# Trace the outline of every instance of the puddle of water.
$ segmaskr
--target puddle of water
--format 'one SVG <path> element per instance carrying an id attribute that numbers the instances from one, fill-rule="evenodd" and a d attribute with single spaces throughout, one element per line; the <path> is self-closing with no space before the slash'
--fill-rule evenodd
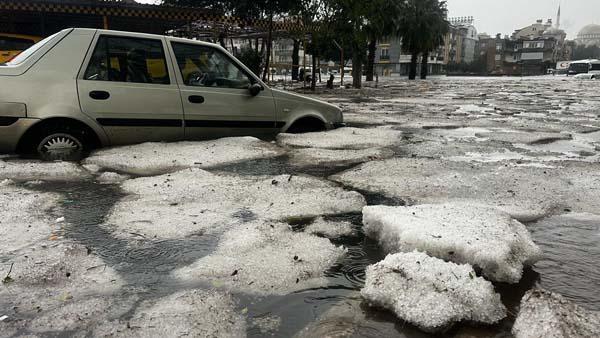
<path id="1" fill-rule="evenodd" d="M 57 192 L 64 195 L 60 205 L 67 223 L 64 229 L 66 237 L 84 245 L 95 254 L 102 258 L 107 264 L 115 268 L 130 285 L 143 285 L 152 288 L 154 284 L 168 277 L 168 273 L 177 268 L 190 264 L 213 251 L 217 241 L 214 236 L 203 235 L 174 240 L 162 240 L 158 241 L 140 236 L 136 240 L 131 240 L 115 237 L 106 226 L 101 226 L 115 203 L 125 195 L 117 186 L 86 182 L 53 182 L 35 186 L 36 190 Z M 131 234 L 134 239 L 136 234 Z"/>
<path id="2" fill-rule="evenodd" d="M 542 248 L 545 258 L 535 265 L 535 269 L 540 275 L 540 285 L 549 290 L 560 293 L 569 299 L 591 310 L 600 311 L 600 270 L 598 266 L 600 259 L 600 216 L 591 217 L 587 215 L 576 215 L 572 217 L 553 217 L 528 226 L 536 243 Z"/>
<path id="3" fill-rule="evenodd" d="M 596 151 L 595 147 L 589 144 L 583 142 L 566 140 L 561 140 L 554 142 L 545 144 L 541 144 L 529 145 L 519 144 L 515 145 L 515 147 L 527 150 L 533 152 L 564 154 L 570 157 L 579 157 L 583 155 L 593 155 Z"/>
<path id="4" fill-rule="evenodd" d="M 230 173 L 241 175 L 308 175 L 321 178 L 324 178 L 356 166 L 356 164 L 333 165 L 323 166 L 296 166 L 289 164 L 289 156 L 281 156 L 281 157 L 253 160 L 240 163 L 226 165 L 211 168 L 206 170 L 212 171 Z"/>

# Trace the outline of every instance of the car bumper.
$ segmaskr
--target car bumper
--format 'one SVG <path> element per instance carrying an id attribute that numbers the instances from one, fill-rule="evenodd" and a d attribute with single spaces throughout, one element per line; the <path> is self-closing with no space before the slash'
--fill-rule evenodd
<path id="1" fill-rule="evenodd" d="M 12 118 L 0 118 L 0 153 L 11 153 L 15 152 L 19 141 L 25 132 L 34 124 L 39 121 L 38 119 L 24 118 L 16 118 L 16 120 Z"/>

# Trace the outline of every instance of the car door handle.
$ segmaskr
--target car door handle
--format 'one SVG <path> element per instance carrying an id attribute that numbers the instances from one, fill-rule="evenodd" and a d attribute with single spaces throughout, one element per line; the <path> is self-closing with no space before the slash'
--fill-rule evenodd
<path id="1" fill-rule="evenodd" d="M 205 100 L 203 96 L 196 95 L 192 95 L 188 97 L 189 102 L 196 104 L 200 104 L 204 103 Z"/>
<path id="2" fill-rule="evenodd" d="M 95 100 L 107 100 L 110 96 L 109 92 L 103 91 L 91 91 L 89 94 L 90 97 Z"/>

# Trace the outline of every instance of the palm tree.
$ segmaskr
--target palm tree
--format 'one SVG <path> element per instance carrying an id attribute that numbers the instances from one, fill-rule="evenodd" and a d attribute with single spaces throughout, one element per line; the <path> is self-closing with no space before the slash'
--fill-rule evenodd
<path id="1" fill-rule="evenodd" d="M 402 15 L 405 4 L 404 0 L 374 0 L 365 2 L 369 5 L 368 14 L 368 20 L 369 22 L 366 28 L 366 31 L 368 39 L 368 50 L 366 76 L 366 81 L 373 81 L 375 56 L 377 49 L 377 41 L 384 37 L 392 35 L 397 31 L 396 22 L 397 24 L 397 18 Z"/>
<path id="2" fill-rule="evenodd" d="M 409 79 L 414 80 L 417 74 L 417 64 L 419 55 L 423 52 L 423 65 L 425 68 L 422 72 L 421 76 L 426 78 L 427 72 L 427 64 L 429 56 L 429 52 L 434 50 L 442 44 L 445 36 L 449 29 L 449 24 L 446 18 L 447 11 L 446 6 L 446 1 L 434 0 L 408 0 L 407 7 L 404 15 L 399 18 L 398 29 L 398 34 L 403 38 L 403 49 L 411 54 L 411 61 L 409 73 Z"/>
<path id="3" fill-rule="evenodd" d="M 428 16 L 429 28 L 426 33 L 425 42 L 422 56 L 421 79 L 426 79 L 428 74 L 428 67 L 429 53 L 437 49 L 443 45 L 445 38 L 449 31 L 449 24 L 446 18 L 447 16 L 446 1 L 428 0 L 430 4 Z"/>

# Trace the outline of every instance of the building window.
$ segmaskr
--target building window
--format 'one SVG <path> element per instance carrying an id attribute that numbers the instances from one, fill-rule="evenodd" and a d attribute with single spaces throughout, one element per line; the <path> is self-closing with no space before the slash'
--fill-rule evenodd
<path id="1" fill-rule="evenodd" d="M 387 48 L 382 48 L 381 51 L 380 59 L 383 60 L 389 60 L 390 58 L 389 53 L 389 49 Z"/>

